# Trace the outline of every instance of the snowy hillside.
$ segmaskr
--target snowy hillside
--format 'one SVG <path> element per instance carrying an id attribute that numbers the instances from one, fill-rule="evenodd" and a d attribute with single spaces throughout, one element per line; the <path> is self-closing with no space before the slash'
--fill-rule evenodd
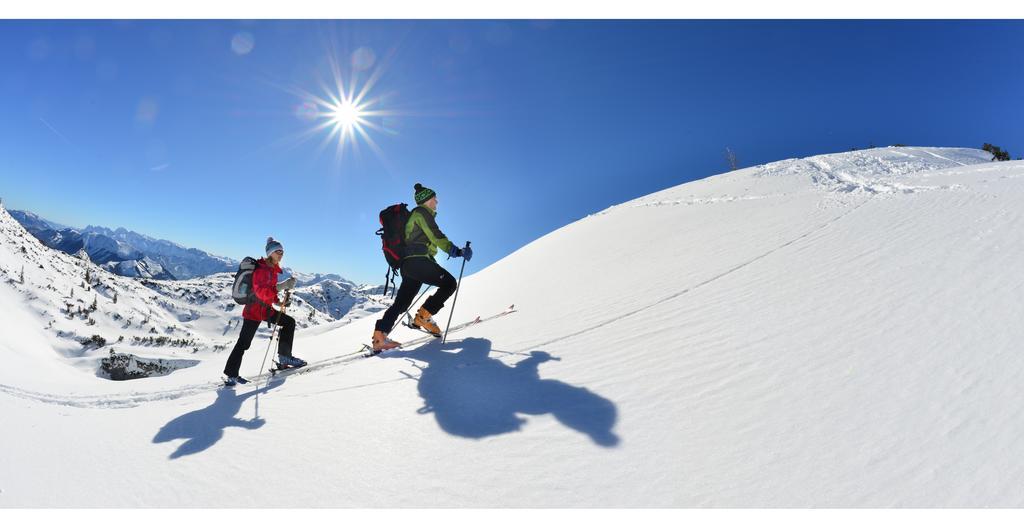
<path id="1" fill-rule="evenodd" d="M 31 212 L 11 210 L 10 215 L 46 246 L 70 254 L 76 254 L 84 249 L 88 259 L 116 275 L 150 280 L 199 279 L 199 283 L 216 284 L 218 289 L 230 283 L 225 277 L 237 269 L 238 261 L 213 255 L 201 250 L 185 247 L 169 241 L 156 239 L 122 228 L 114 230 L 91 225 L 80 231 L 43 219 Z M 303 325 L 307 325 L 343 319 L 349 321 L 386 308 L 386 302 L 381 295 L 382 287 L 356 284 L 335 274 L 304 273 L 285 267 L 282 279 L 295 275 L 299 289 L 295 292 L 302 303 L 307 303 L 308 310 L 302 310 Z M 231 303 L 223 290 L 219 295 L 227 303 Z M 220 272 L 221 277 L 204 279 Z"/>
<path id="2" fill-rule="evenodd" d="M 312 362 L 306 370 L 230 390 L 215 388 L 225 355 L 198 356 L 199 364 L 158 377 L 117 382 L 97 377 L 74 363 L 74 348 L 60 358 L 45 325 L 68 325 L 58 308 L 72 284 L 58 284 L 27 304 L 16 266 L 45 249 L 27 244 L 26 255 L 10 250 L 19 235 L 0 211 L 1 300 L 15 329 L 0 339 L 0 355 L 26 368 L 0 372 L 0 412 L 19 434 L 0 438 L 1 506 L 263 506 L 276 504 L 281 490 L 298 491 L 305 506 L 422 507 L 810 507 L 1024 507 L 1024 407 L 1017 400 L 1024 363 L 1017 346 L 1024 341 L 1024 279 L 1014 272 L 1024 257 L 1024 162 L 989 163 L 989 154 L 975 149 L 884 148 L 787 160 L 718 175 L 626 202 L 556 230 L 478 273 L 470 262 L 455 309 L 453 327 L 482 316 L 482 322 L 455 330 L 444 345 L 399 326 L 391 336 L 410 346 L 369 359 L 357 355 L 371 333 L 374 317 L 299 330 L 295 353 Z M 26 284 L 43 285 L 53 268 L 76 278 L 88 264 L 67 257 L 25 272 Z M 155 289 L 156 300 L 132 293 L 133 321 L 151 307 L 162 319 L 177 315 Z M 243 361 L 242 375 L 256 377 L 268 341 L 259 337 Z M 129 288 L 103 276 L 128 299 Z M 256 472 L 259 480 L 222 479 Z M 224 329 L 223 340 L 232 341 L 238 330 Z M 436 319 L 447 322 L 451 301 Z"/>
<path id="3" fill-rule="evenodd" d="M 359 286 L 347 281 L 330 279 L 322 279 L 316 282 L 296 289 L 296 296 L 306 302 L 311 308 L 328 315 L 335 320 L 346 319 L 347 322 L 387 308 L 391 300 L 377 293 L 377 287 Z"/>
<path id="4" fill-rule="evenodd" d="M 222 272 L 235 271 L 239 261 L 213 255 L 198 249 L 185 247 L 169 241 L 156 239 L 122 228 L 114 230 L 99 226 L 88 226 L 81 230 L 67 227 L 42 218 L 32 212 L 12 210 L 8 212 L 46 246 L 72 255 L 84 248 L 92 261 L 119 275 L 157 279 L 188 279 Z"/>
<path id="5" fill-rule="evenodd" d="M 145 360 L 189 367 L 206 359 L 219 362 L 234 343 L 241 320 L 241 310 L 230 297 L 233 274 L 224 273 L 185 281 L 164 281 L 148 279 L 144 272 L 132 278 L 123 270 L 110 270 L 111 266 L 122 267 L 133 264 L 146 273 L 152 264 L 147 259 L 100 266 L 92 262 L 83 248 L 74 256 L 45 247 L 0 207 L 0 275 L 5 283 L 5 306 L 29 313 L 39 321 L 30 325 L 46 339 L 28 348 L 27 361 L 31 364 L 39 360 L 41 372 L 48 373 L 47 365 L 64 372 L 69 367 L 79 371 L 76 375 L 88 379 L 110 376 L 100 369 L 102 361 L 114 353 L 135 355 Z M 319 284 L 298 290 L 291 311 L 301 328 L 337 321 L 330 311 L 343 315 L 351 308 L 348 319 L 380 310 L 383 304 L 368 297 L 322 301 Z M 10 333 L 3 339 L 8 345 L 20 343 L 18 333 Z M 31 387 L 50 387 L 44 377 Z M 15 347 L 17 360 L 27 354 Z M 264 328 L 259 335 L 268 336 L 270 331 Z"/>
<path id="6" fill-rule="evenodd" d="M 176 279 L 189 279 L 224 272 L 235 272 L 239 261 L 213 255 L 195 248 L 188 248 L 170 241 L 154 238 L 121 228 L 114 230 L 98 226 L 87 226 L 83 233 L 101 235 L 112 239 L 157 262 Z"/>
<path id="7" fill-rule="evenodd" d="M 151 279 L 161 279 L 172 280 L 175 278 L 158 263 L 147 257 L 142 256 L 136 259 L 132 259 L 115 262 L 111 262 L 104 265 L 104 269 L 121 276 Z"/>

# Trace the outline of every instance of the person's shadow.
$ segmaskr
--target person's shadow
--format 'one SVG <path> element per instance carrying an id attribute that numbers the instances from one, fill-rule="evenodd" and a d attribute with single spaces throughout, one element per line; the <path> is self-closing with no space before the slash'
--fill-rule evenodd
<path id="1" fill-rule="evenodd" d="M 236 393 L 236 388 L 224 387 L 217 390 L 216 400 L 205 408 L 189 412 L 172 420 L 161 428 L 153 439 L 153 443 L 163 443 L 178 439 L 186 439 L 168 458 L 175 459 L 183 456 L 196 454 L 209 448 L 218 442 L 223 436 L 224 430 L 229 427 L 239 427 L 252 430 L 262 427 L 266 421 L 258 416 L 248 420 L 240 419 L 236 417 L 244 401 L 279 386 L 284 383 L 284 378 L 274 378 L 268 384 L 244 393 Z"/>
<path id="2" fill-rule="evenodd" d="M 527 421 L 517 414 L 538 415 L 550 413 L 564 425 L 586 435 L 596 444 L 607 447 L 615 446 L 621 441 L 613 431 L 617 418 L 617 408 L 613 402 L 586 389 L 552 379 L 541 379 L 538 368 L 541 363 L 558 359 L 543 351 L 533 351 L 524 359 L 512 366 L 490 357 L 491 341 L 479 338 L 467 338 L 460 341 L 433 342 L 414 350 L 400 353 L 394 356 L 411 359 L 428 365 L 419 365 L 418 388 L 425 405 L 417 413 L 433 413 L 440 427 L 450 434 L 470 438 L 480 438 L 519 431 Z"/>

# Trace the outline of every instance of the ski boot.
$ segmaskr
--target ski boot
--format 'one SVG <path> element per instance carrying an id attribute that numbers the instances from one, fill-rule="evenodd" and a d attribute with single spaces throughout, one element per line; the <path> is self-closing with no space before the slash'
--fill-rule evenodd
<path id="1" fill-rule="evenodd" d="M 421 307 L 418 310 L 412 324 L 412 327 L 422 330 L 437 337 L 441 337 L 441 330 L 432 317 L 431 313 Z"/>
<path id="2" fill-rule="evenodd" d="M 286 355 L 279 355 L 277 363 L 278 368 L 284 370 L 282 369 L 298 368 L 307 365 L 307 362 L 298 358 L 292 356 Z"/>
<path id="3" fill-rule="evenodd" d="M 371 340 L 372 345 L 371 349 L 373 354 L 378 354 L 382 351 L 400 347 L 400 343 L 390 339 L 386 334 L 379 330 L 375 330 Z"/>
<path id="4" fill-rule="evenodd" d="M 228 376 L 225 381 L 225 386 L 231 387 L 237 384 L 246 384 L 250 381 L 240 376 Z"/>

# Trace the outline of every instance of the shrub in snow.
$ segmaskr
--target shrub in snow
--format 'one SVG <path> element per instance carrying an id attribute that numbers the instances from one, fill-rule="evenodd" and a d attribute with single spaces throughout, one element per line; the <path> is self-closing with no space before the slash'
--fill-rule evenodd
<path id="1" fill-rule="evenodd" d="M 1003 150 L 999 147 L 988 143 L 985 143 L 982 148 L 984 150 L 993 154 L 993 161 L 1006 161 L 1010 160 L 1010 155 L 1007 151 Z"/>
<path id="2" fill-rule="evenodd" d="M 81 344 L 86 347 L 94 346 L 98 348 L 103 347 L 106 343 L 106 339 L 98 335 L 94 335 L 90 337 L 82 340 L 81 339 Z"/>
<path id="3" fill-rule="evenodd" d="M 178 369 L 191 367 L 199 363 L 195 360 L 181 360 L 147 359 L 128 354 L 118 354 L 112 350 L 109 357 L 101 360 L 100 365 L 100 374 L 114 380 L 126 380 L 166 375 Z"/>

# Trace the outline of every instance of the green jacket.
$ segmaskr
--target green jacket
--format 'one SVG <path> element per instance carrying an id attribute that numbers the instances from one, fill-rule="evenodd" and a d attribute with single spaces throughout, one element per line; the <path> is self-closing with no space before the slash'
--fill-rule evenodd
<path id="1" fill-rule="evenodd" d="M 453 245 L 440 230 L 435 221 L 436 211 L 424 206 L 418 206 L 411 212 L 405 228 L 406 257 L 422 256 L 433 259 L 439 249 L 449 253 Z"/>

